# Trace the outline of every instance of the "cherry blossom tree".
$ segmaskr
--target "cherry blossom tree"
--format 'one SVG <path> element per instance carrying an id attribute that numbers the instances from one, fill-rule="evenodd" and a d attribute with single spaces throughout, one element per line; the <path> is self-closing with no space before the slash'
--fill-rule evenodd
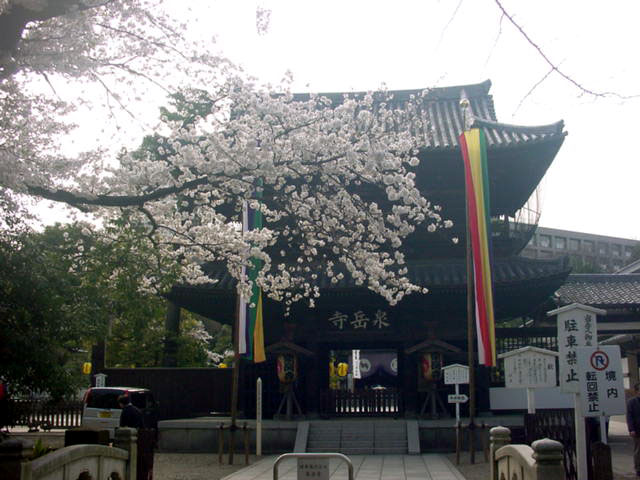
<path id="1" fill-rule="evenodd" d="M 182 265 L 185 277 L 193 282 L 208 282 L 200 266 L 209 261 L 223 261 L 232 275 L 239 280 L 239 292 L 248 293 L 249 283 L 241 269 L 254 257 L 263 261 L 257 281 L 270 297 L 290 304 L 306 297 L 312 305 L 319 292 L 316 281 L 323 274 L 336 283 L 346 275 L 394 303 L 420 288 L 410 283 L 401 247 L 404 239 L 418 228 L 434 229 L 450 225 L 421 193 L 414 182 L 420 145 L 411 128 L 424 123 L 415 106 L 424 99 L 420 94 L 399 105 L 387 91 L 327 98 L 319 95 L 293 96 L 286 82 L 276 87 L 260 85 L 226 59 L 207 54 L 208 46 L 189 43 L 180 33 L 182 28 L 163 12 L 161 3 L 148 0 L 5 0 L 0 3 L 0 103 L 0 185 L 7 196 L 28 195 L 63 202 L 80 210 L 108 216 L 125 209 L 147 228 L 142 241 L 149 242 Z M 151 86 L 172 93 L 173 104 L 164 110 L 158 130 L 133 151 L 122 150 L 114 159 L 102 148 L 70 158 L 59 153 L 74 126 L 68 123 L 69 113 L 91 99 L 81 96 L 71 102 L 34 90 L 29 83 L 35 76 L 53 84 L 52 77 L 100 85 L 113 110 L 129 111 Z M 244 202 L 264 213 L 264 227 L 247 233 L 238 227 Z"/>

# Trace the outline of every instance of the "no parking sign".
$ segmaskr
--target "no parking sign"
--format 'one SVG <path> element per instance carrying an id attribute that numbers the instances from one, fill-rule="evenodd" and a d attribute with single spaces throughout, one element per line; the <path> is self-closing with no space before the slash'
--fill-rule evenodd
<path id="1" fill-rule="evenodd" d="M 597 346 L 595 347 L 577 347 L 577 354 L 580 398 L 583 415 L 592 417 L 625 414 L 625 401 L 620 346 Z"/>

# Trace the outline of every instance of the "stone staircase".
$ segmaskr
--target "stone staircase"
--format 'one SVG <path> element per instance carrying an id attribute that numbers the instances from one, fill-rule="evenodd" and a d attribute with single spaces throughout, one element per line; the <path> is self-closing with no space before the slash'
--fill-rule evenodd
<path id="1" fill-rule="evenodd" d="M 407 430 L 407 422 L 403 420 L 355 420 L 351 421 L 324 421 L 310 422 L 298 431 L 307 430 L 306 446 L 304 452 L 337 452 L 349 455 L 380 454 L 409 454 L 409 444 Z M 300 439 L 300 444 L 305 444 L 304 439 Z"/>

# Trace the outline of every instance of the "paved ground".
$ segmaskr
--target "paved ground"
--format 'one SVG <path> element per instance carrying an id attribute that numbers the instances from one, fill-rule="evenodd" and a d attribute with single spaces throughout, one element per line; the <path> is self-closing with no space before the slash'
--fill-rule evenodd
<path id="1" fill-rule="evenodd" d="M 349 457 L 353 464 L 355 480 L 378 480 L 382 479 L 407 480 L 465 480 L 462 476 L 444 455 L 432 454 L 425 454 L 421 455 L 354 455 Z M 273 471 L 274 457 L 265 459 L 247 468 L 225 477 L 225 480 L 269 480 L 273 478 Z M 295 459 L 286 459 L 279 465 L 278 474 L 278 479 L 287 480 L 297 480 L 297 464 Z M 331 480 L 348 480 L 348 470 L 343 460 L 331 459 L 329 468 Z"/>

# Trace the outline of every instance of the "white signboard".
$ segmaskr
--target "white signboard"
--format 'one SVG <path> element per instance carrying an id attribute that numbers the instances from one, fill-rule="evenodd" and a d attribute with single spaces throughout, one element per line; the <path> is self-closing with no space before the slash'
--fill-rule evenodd
<path id="1" fill-rule="evenodd" d="M 100 373 L 95 375 L 95 386 L 98 387 L 105 387 L 106 385 L 106 379 L 107 375 L 102 373 Z"/>
<path id="2" fill-rule="evenodd" d="M 297 465 L 297 480 L 329 480 L 329 458 L 303 458 L 299 457 Z"/>
<path id="3" fill-rule="evenodd" d="M 360 350 L 352 350 L 352 365 L 353 371 L 352 369 L 354 379 L 360 379 L 361 377 L 360 362 Z"/>
<path id="4" fill-rule="evenodd" d="M 448 403 L 466 403 L 468 400 L 468 396 L 464 394 L 449 394 L 448 397 Z"/>
<path id="5" fill-rule="evenodd" d="M 573 305 L 556 310 L 557 320 L 559 363 L 559 383 L 562 391 L 577 393 L 579 389 L 579 382 L 577 364 L 577 348 L 580 347 L 597 345 L 597 332 L 596 317 L 601 311 L 589 307 Z"/>
<path id="6" fill-rule="evenodd" d="M 583 415 L 592 417 L 624 414 L 626 410 L 620 347 L 616 345 L 610 346 L 578 347 L 577 352 L 578 360 L 579 390 Z"/>
<path id="7" fill-rule="evenodd" d="M 451 364 L 443 367 L 444 375 L 444 383 L 448 385 L 451 384 L 469 384 L 469 367 L 465 365 L 457 364 Z"/>
<path id="8" fill-rule="evenodd" d="M 529 388 L 554 387 L 557 385 L 556 374 L 556 362 L 557 352 L 534 347 L 526 347 L 502 354 L 498 357 L 504 359 L 505 388 Z"/>

